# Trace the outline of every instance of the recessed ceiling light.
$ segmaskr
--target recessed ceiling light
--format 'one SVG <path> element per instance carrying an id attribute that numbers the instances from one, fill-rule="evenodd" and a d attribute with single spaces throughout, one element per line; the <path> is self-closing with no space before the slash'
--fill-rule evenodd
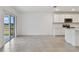
<path id="1" fill-rule="evenodd" d="M 73 8 L 72 11 L 76 11 L 77 10 Z"/>
<path id="2" fill-rule="evenodd" d="M 60 10 L 56 8 L 56 11 L 58 11 Z"/>

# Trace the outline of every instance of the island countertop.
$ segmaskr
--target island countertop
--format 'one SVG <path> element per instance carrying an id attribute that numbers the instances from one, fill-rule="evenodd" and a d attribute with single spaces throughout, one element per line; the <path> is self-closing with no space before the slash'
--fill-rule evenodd
<path id="1" fill-rule="evenodd" d="M 66 42 L 71 44 L 73 46 L 79 46 L 79 28 L 77 27 L 75 28 L 65 28 L 65 40 Z"/>

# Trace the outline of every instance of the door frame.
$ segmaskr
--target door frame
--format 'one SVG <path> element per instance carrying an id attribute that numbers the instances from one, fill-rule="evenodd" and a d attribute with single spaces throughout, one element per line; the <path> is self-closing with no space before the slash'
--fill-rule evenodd
<path id="1" fill-rule="evenodd" d="M 15 16 L 10 15 L 10 20 L 12 16 L 13 18 L 14 16 L 14 39 L 16 36 L 16 32 L 15 27 L 16 29 L 15 24 L 16 24 L 15 21 Z M 11 28 L 11 19 L 10 21 L 10 30 Z M 11 34 L 11 29 L 10 31 L 10 36 Z M 12 40 L 11 36 L 10 37 Z"/>
<path id="2" fill-rule="evenodd" d="M 7 16 L 14 16 L 15 18 L 15 31 L 14 29 L 15 33 L 15 37 L 13 38 L 16 38 L 16 16 L 14 15 L 3 15 L 3 34 L 4 32 L 4 17 Z M 4 33 L 3 36 L 4 38 Z M 11 36 L 10 39 L 11 41 Z M 8 28 L 10 29 L 10 27 Z M 10 25 L 9 24 L 9 26 L 10 26 Z M 10 31 L 11 31 L 12 30 L 10 30 Z"/>

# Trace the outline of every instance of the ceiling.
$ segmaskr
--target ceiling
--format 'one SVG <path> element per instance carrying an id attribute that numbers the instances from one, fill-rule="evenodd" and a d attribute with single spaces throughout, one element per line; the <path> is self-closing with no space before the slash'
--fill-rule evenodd
<path id="1" fill-rule="evenodd" d="M 45 12 L 49 12 L 53 11 L 52 7 L 50 6 L 17 6 L 12 8 L 15 8 L 17 11 L 22 12 L 39 12 L 37 11 L 43 12 L 41 11 Z"/>
<path id="2" fill-rule="evenodd" d="M 52 11 L 57 12 L 67 12 L 65 11 L 72 12 L 79 12 L 79 6 L 55 6 L 57 7 L 49 6 L 13 6 L 13 8 L 17 11 L 22 13 L 29 12 L 54 12 Z"/>

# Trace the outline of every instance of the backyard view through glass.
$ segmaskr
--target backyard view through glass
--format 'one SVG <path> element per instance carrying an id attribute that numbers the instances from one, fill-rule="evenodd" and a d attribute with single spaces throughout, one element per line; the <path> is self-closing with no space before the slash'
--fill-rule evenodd
<path id="1" fill-rule="evenodd" d="M 5 16 L 4 19 L 4 38 L 5 42 L 7 42 L 12 39 L 15 35 L 15 17 L 13 16 Z"/>
<path id="2" fill-rule="evenodd" d="M 11 16 L 11 18 L 10 22 L 11 20 L 10 25 L 10 30 L 11 40 L 15 35 L 15 17 L 13 16 Z"/>

